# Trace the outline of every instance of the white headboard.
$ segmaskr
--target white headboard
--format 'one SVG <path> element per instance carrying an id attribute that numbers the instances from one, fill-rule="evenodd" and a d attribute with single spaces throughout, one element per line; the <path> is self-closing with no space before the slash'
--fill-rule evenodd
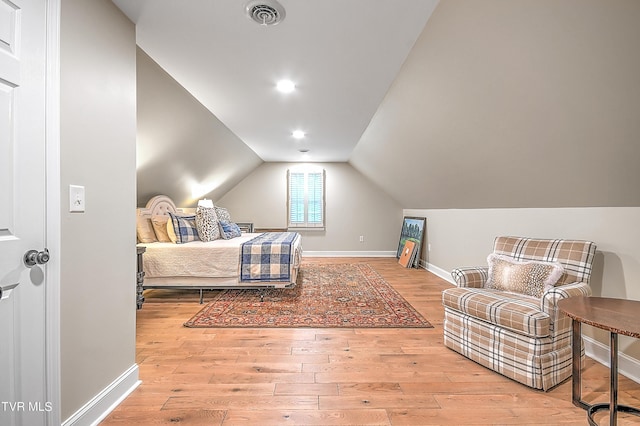
<path id="1" fill-rule="evenodd" d="M 157 195 L 150 199 L 147 203 L 145 208 L 138 209 L 138 216 L 147 216 L 147 217 L 168 215 L 169 212 L 176 214 L 180 214 L 184 213 L 182 209 L 176 207 L 172 199 L 165 195 Z"/>

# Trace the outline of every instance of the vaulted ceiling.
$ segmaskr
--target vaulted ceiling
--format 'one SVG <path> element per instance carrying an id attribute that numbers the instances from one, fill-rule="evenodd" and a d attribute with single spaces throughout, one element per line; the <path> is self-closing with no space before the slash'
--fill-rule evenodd
<path id="1" fill-rule="evenodd" d="M 227 129 L 223 138 L 240 158 L 236 168 L 246 167 L 216 191 L 226 190 L 262 161 L 347 161 L 405 208 L 478 208 L 640 206 L 640 167 L 640 86 L 636 77 L 640 74 L 640 1 L 603 2 L 599 0 L 483 0 L 479 1 L 457 0 L 280 0 L 287 14 L 279 25 L 263 28 L 244 15 L 243 3 L 218 0 L 195 0 L 185 3 L 166 0 L 113 0 L 136 23 L 138 45 Z M 274 89 L 275 81 L 284 77 L 296 80 L 297 90 L 286 97 Z M 200 149 L 190 145 L 191 164 L 204 161 Z M 172 165 L 174 182 L 191 165 Z M 195 181 L 217 180 L 222 171 L 212 166 L 216 176 L 195 176 Z M 308 133 L 301 142 L 290 136 L 298 127 Z M 167 162 L 144 165 L 167 174 Z M 161 131 L 152 138 L 156 145 L 168 136 Z M 201 146 L 204 133 L 192 136 Z M 304 159 L 298 149 L 311 150 Z"/>
<path id="2" fill-rule="evenodd" d="M 278 0 L 284 9 L 284 19 L 276 25 L 261 25 L 249 18 L 244 8 L 252 1 L 194 0 L 183 2 L 172 0 L 112 0 L 136 25 L 137 43 L 145 52 L 220 120 L 264 161 L 347 161 L 436 5 L 438 0 Z M 291 79 L 297 88 L 290 94 L 279 93 L 274 86 L 279 79 Z M 292 136 L 293 130 L 301 130 L 307 135 L 299 140 Z M 260 4 L 271 5 L 273 0 L 263 0 Z M 309 150 L 304 157 L 300 150 Z"/>

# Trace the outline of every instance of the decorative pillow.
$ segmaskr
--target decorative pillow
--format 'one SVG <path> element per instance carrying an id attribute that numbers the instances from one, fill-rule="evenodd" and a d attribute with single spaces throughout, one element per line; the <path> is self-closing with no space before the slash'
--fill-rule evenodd
<path id="1" fill-rule="evenodd" d="M 236 223 L 221 220 L 218 222 L 220 229 L 220 233 L 223 239 L 229 239 L 241 236 L 241 231 L 239 227 Z"/>
<path id="2" fill-rule="evenodd" d="M 214 208 L 219 221 L 231 222 L 231 219 L 230 214 L 227 209 L 222 207 L 216 206 L 214 204 Z"/>
<path id="3" fill-rule="evenodd" d="M 489 265 L 488 278 L 485 288 L 489 288 L 523 294 L 535 297 L 541 297 L 544 292 L 553 287 L 564 273 L 564 269 L 561 264 L 553 262 L 547 262 L 527 261 L 521 262 L 507 256 L 503 256 L 494 254 L 490 254 L 487 259 Z"/>
<path id="4" fill-rule="evenodd" d="M 187 216 L 178 216 L 170 212 L 169 213 L 173 226 L 176 238 L 176 243 L 179 244 L 200 240 L 197 230 L 197 227 L 195 221 L 195 215 Z"/>
<path id="5" fill-rule="evenodd" d="M 158 242 L 172 242 L 168 234 L 167 225 L 169 221 L 169 216 L 158 216 L 160 215 L 151 217 L 151 222 Z"/>
<path id="6" fill-rule="evenodd" d="M 175 230 L 174 229 L 173 222 L 169 217 L 169 219 L 166 223 L 166 231 L 171 243 L 177 243 L 177 238 Z"/>
<path id="7" fill-rule="evenodd" d="M 137 216 L 136 230 L 137 238 L 140 243 L 150 243 L 157 242 L 158 240 L 154 231 L 151 220 L 147 217 Z"/>
<path id="8" fill-rule="evenodd" d="M 221 238 L 218 222 L 218 217 L 214 208 L 204 207 L 198 207 L 196 210 L 196 224 L 198 233 L 201 240 L 206 242 L 215 240 Z"/>

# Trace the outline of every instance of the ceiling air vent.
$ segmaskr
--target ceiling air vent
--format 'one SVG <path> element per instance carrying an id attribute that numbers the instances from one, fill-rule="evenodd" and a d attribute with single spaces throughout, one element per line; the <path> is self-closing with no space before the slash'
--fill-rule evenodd
<path id="1" fill-rule="evenodd" d="M 284 9 L 281 4 L 274 0 L 258 0 L 256 1 L 251 1 L 246 5 L 245 10 L 249 18 L 261 25 L 266 26 L 276 25 L 284 19 L 286 14 Z"/>

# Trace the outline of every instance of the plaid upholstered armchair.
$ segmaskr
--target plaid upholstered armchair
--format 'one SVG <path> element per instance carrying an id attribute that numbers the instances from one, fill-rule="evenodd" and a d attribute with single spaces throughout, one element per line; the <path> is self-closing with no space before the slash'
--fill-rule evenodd
<path id="1" fill-rule="evenodd" d="M 444 342 L 446 346 L 478 363 L 499 373 L 533 388 L 547 390 L 567 379 L 572 373 L 571 320 L 557 310 L 557 300 L 574 296 L 587 296 L 591 294 L 589 283 L 596 246 L 593 242 L 570 240 L 550 240 L 515 237 L 496 237 L 494 249 L 488 258 L 488 267 L 457 268 L 451 272 L 457 287 L 445 290 L 442 295 L 445 312 L 444 331 Z"/>

